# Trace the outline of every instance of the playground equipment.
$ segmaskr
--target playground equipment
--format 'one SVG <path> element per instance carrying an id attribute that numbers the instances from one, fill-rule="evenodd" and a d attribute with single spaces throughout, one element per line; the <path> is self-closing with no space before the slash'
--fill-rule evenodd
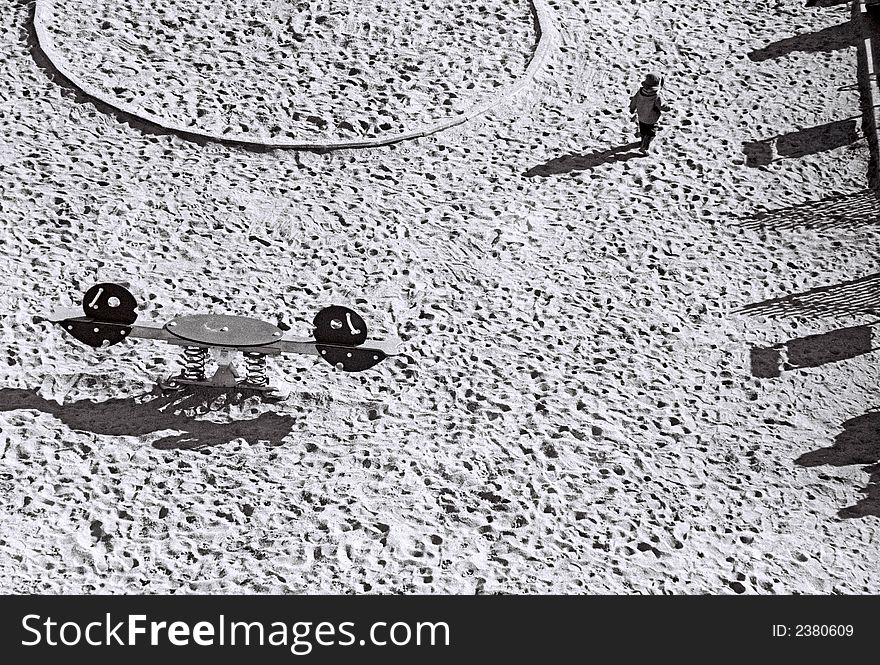
<path id="1" fill-rule="evenodd" d="M 91 287 L 84 295 L 81 308 L 59 308 L 48 318 L 79 341 L 95 348 L 110 346 L 131 338 L 151 339 L 183 347 L 181 374 L 159 381 L 162 389 L 180 389 L 187 385 L 223 388 L 242 388 L 271 393 L 267 368 L 266 356 L 290 353 L 316 355 L 343 372 L 357 372 L 370 369 L 389 356 L 398 355 L 398 341 L 368 340 L 366 323 L 355 311 L 339 305 L 332 305 L 320 310 L 313 319 L 313 338 L 299 338 L 285 334 L 274 324 L 248 317 L 212 314 L 179 316 L 163 324 L 137 323 L 137 300 L 124 286 L 114 283 L 100 283 Z M 243 376 L 233 360 L 237 352 L 243 355 L 246 370 Z M 210 377 L 206 371 L 211 356 L 218 367 Z"/>

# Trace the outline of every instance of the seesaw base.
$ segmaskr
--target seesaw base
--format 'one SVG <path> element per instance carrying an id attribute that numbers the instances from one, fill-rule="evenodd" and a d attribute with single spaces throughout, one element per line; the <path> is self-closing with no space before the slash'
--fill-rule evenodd
<path id="1" fill-rule="evenodd" d="M 242 381 L 232 383 L 222 382 L 216 382 L 212 379 L 202 380 L 195 380 L 177 376 L 170 376 L 156 382 L 157 387 L 164 393 L 184 390 L 192 388 L 204 388 L 219 392 L 230 391 L 252 392 L 263 397 L 283 399 L 283 395 L 274 387 L 270 385 L 258 385 Z"/>

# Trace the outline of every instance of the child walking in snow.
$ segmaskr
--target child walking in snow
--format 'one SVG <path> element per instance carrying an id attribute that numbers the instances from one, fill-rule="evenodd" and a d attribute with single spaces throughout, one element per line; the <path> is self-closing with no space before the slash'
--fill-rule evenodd
<path id="1" fill-rule="evenodd" d="M 670 107 L 664 105 L 661 100 L 660 91 L 662 84 L 662 79 L 658 74 L 648 73 L 645 78 L 640 89 L 631 99 L 630 106 L 630 112 L 636 114 L 638 123 L 641 141 L 640 150 L 643 154 L 647 154 L 651 142 L 656 135 L 656 126 L 662 112 L 669 111 Z"/>

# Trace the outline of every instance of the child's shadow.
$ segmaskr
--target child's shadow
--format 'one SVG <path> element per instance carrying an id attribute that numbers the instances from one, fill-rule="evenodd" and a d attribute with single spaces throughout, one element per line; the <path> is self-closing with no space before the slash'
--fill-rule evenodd
<path id="1" fill-rule="evenodd" d="M 101 402 L 83 400 L 59 405 L 56 401 L 47 400 L 31 390 L 6 388 L 0 390 L 0 412 L 24 409 L 51 414 L 73 430 L 86 431 L 101 435 L 118 436 L 140 436 L 167 430 L 178 431 L 155 441 L 152 445 L 160 449 L 201 449 L 223 444 L 240 438 L 251 444 L 264 440 L 270 445 L 279 445 L 284 437 L 289 434 L 295 422 L 294 417 L 264 412 L 254 419 L 217 422 L 193 417 L 211 411 L 219 411 L 231 404 L 241 403 L 246 395 L 240 391 L 232 390 L 222 393 L 199 390 L 184 390 L 165 395 L 158 391 L 132 398 L 112 399 Z"/>
<path id="2" fill-rule="evenodd" d="M 631 152 L 640 146 L 640 142 L 634 142 L 629 144 L 618 146 L 604 151 L 587 154 L 573 154 L 555 158 L 542 165 L 534 166 L 524 173 L 524 177 L 531 177 L 540 176 L 544 177 L 591 169 L 603 164 L 625 161 L 632 159 L 646 157 L 641 152 Z"/>

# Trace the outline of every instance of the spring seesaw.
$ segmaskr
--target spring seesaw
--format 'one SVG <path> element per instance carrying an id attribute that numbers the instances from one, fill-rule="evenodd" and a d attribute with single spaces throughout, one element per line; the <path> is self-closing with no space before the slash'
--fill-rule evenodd
<path id="1" fill-rule="evenodd" d="M 136 298 L 121 284 L 104 282 L 94 285 L 84 295 L 81 308 L 59 308 L 47 318 L 79 341 L 94 348 L 109 347 L 130 338 L 155 340 L 182 347 L 182 368 L 179 374 L 158 381 L 161 390 L 177 390 L 189 386 L 229 389 L 234 388 L 271 393 L 266 357 L 286 354 L 316 355 L 343 372 L 360 372 L 371 368 L 390 356 L 399 355 L 399 340 L 386 341 L 368 340 L 367 326 L 363 318 L 348 307 L 333 305 L 323 308 L 313 318 L 313 338 L 296 337 L 285 333 L 276 325 L 254 318 L 221 314 L 202 314 L 178 316 L 163 324 L 138 322 Z M 244 375 L 235 364 L 235 355 L 242 354 L 245 366 Z M 209 377 L 207 369 L 212 356 L 218 368 Z"/>

